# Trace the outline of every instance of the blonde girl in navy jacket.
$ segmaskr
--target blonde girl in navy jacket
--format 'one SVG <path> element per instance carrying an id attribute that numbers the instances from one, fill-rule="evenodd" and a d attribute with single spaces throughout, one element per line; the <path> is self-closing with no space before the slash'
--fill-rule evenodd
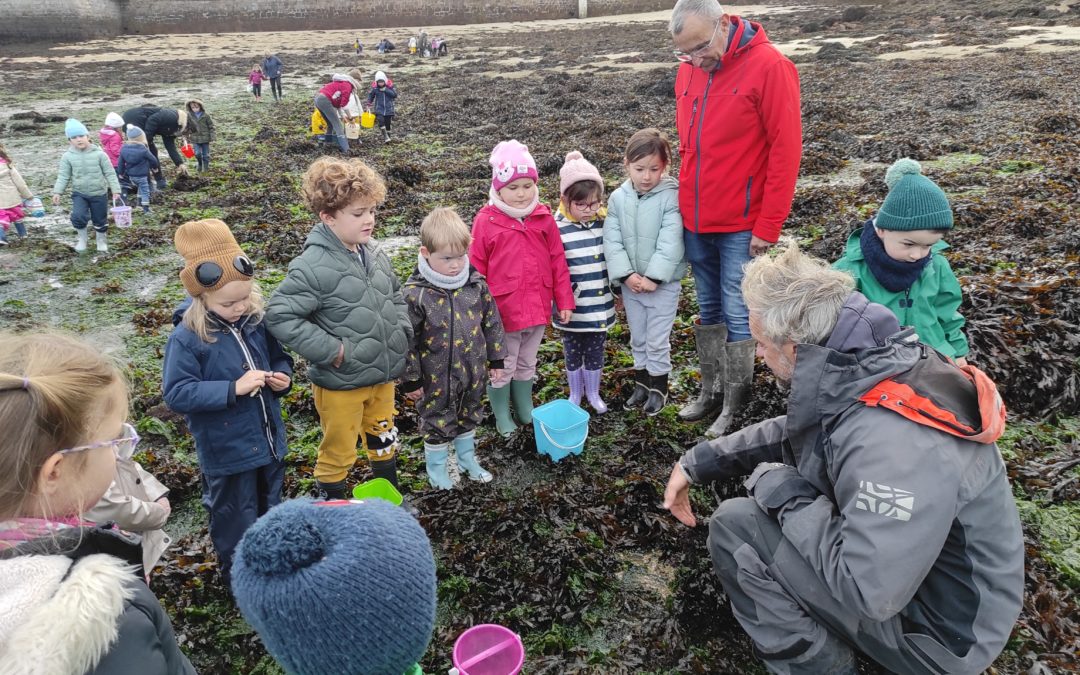
<path id="1" fill-rule="evenodd" d="M 202 476 L 203 504 L 209 513 L 211 538 L 216 549 L 223 578 L 228 585 L 233 552 L 244 532 L 261 515 L 281 500 L 286 442 L 279 401 L 291 387 L 292 361 L 262 323 L 264 301 L 253 279 L 254 268 L 236 242 L 225 222 L 210 219 L 185 223 L 176 232 L 174 243 L 187 262 L 180 276 L 191 298 L 181 305 L 174 316 L 175 327 L 166 344 L 163 379 L 164 400 L 171 409 L 185 415 L 194 439 Z"/>

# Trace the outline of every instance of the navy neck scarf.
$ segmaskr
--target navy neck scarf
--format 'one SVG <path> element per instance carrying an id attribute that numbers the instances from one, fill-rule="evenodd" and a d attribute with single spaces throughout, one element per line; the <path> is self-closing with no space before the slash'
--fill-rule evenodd
<path id="1" fill-rule="evenodd" d="M 892 258 L 886 253 L 882 240 L 877 236 L 872 220 L 864 225 L 860 240 L 860 244 L 863 255 L 872 274 L 882 286 L 891 292 L 899 292 L 907 290 L 915 283 L 932 257 L 933 252 L 919 260 L 912 262 L 899 261 Z"/>

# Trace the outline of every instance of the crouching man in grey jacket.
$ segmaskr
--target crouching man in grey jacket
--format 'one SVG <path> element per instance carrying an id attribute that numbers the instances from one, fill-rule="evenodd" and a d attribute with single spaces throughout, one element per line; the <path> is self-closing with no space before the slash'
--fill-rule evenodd
<path id="1" fill-rule="evenodd" d="M 747 265 L 743 286 L 757 351 L 781 383 L 790 384 L 787 414 L 695 446 L 674 467 L 665 492 L 665 507 L 689 527 L 696 523 L 688 498 L 690 485 L 746 474 L 750 497 L 725 500 L 709 519 L 709 553 L 736 615 L 771 672 L 785 674 L 856 673 L 852 647 L 858 648 L 890 670 L 904 674 L 979 673 L 989 666 L 1004 646 L 1021 608 L 1023 591 L 1023 542 L 1019 520 L 996 441 L 1004 427 L 1004 407 L 991 380 L 971 366 L 960 368 L 903 330 L 889 311 L 853 291 L 851 279 L 791 247 L 775 258 L 761 256 Z"/>

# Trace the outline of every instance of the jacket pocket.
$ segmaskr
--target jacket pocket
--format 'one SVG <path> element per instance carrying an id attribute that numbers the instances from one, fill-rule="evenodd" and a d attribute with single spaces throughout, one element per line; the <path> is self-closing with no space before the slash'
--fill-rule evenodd
<path id="1" fill-rule="evenodd" d="M 689 153 L 693 150 L 691 141 L 695 135 L 694 128 L 698 121 L 698 116 L 700 105 L 699 97 L 694 96 L 689 104 L 690 108 L 689 112 L 682 115 L 684 124 L 680 125 L 679 144 L 678 151 L 680 155 L 685 155 Z"/>
<path id="2" fill-rule="evenodd" d="M 497 281 L 490 278 L 487 279 L 489 289 L 493 297 L 505 296 L 517 290 L 520 285 L 520 278 L 514 277 L 501 279 Z"/>
<path id="3" fill-rule="evenodd" d="M 743 215 L 744 219 L 748 216 L 751 205 L 751 196 L 753 176 L 749 176 L 747 179 L 745 193 L 745 203 Z"/>

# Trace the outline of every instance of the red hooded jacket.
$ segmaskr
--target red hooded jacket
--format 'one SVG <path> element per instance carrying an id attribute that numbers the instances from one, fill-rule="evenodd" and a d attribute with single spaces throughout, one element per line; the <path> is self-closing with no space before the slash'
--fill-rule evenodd
<path id="1" fill-rule="evenodd" d="M 547 206 L 539 204 L 531 214 L 520 220 L 507 215 L 490 203 L 482 208 L 474 219 L 469 257 L 471 264 L 485 277 L 500 314 L 506 332 L 515 332 L 534 326 L 547 324 L 551 320 L 553 299 L 558 309 L 575 309 L 575 303 L 563 244 L 553 216 Z"/>
<path id="2" fill-rule="evenodd" d="M 761 25 L 732 16 L 733 35 L 719 67 L 710 74 L 686 62 L 679 68 L 676 81 L 677 123 L 681 159 L 679 201 L 684 227 L 697 233 L 729 233 L 751 230 L 754 235 L 768 242 L 777 242 L 782 226 L 790 212 L 802 152 L 799 80 L 795 65 L 770 43 Z"/>

